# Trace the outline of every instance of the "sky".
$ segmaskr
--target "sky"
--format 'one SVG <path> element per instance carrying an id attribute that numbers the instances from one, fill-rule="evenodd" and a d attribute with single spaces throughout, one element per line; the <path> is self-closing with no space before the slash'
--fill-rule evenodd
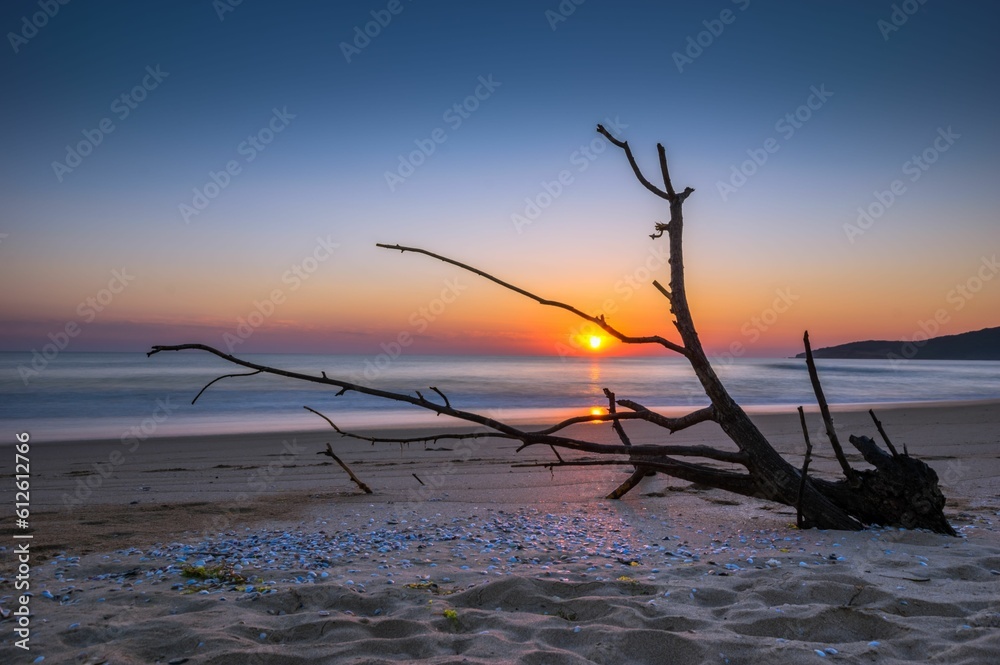
<path id="1" fill-rule="evenodd" d="M 662 353 L 608 342 L 590 351 L 588 325 L 428 257 L 379 249 L 375 243 L 415 245 L 467 262 L 547 298 L 568 301 L 632 334 L 677 338 L 667 304 L 650 282 L 668 282 L 666 239 L 649 239 L 655 222 L 667 220 L 666 205 L 636 182 L 623 154 L 595 133 L 598 122 L 629 143 L 650 180 L 657 181 L 656 142 L 665 144 L 675 186 L 696 189 L 685 205 L 685 261 L 689 299 L 702 341 L 713 355 L 794 356 L 807 328 L 816 347 L 863 339 L 915 339 L 1000 325 L 997 129 L 1000 6 L 990 2 L 764 2 L 760 0 L 681 2 L 562 0 L 486 2 L 206 0 L 98 3 L 12 0 L 0 7 L 3 152 L 0 161 L 0 350 L 142 351 L 154 344 L 201 342 L 236 352 L 573 354 Z"/>

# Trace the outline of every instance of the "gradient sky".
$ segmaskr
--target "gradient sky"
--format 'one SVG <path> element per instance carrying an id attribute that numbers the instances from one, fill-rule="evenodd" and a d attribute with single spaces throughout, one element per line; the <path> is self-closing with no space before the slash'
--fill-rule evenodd
<path id="1" fill-rule="evenodd" d="M 665 242 L 647 237 L 666 207 L 636 183 L 620 150 L 604 149 L 594 125 L 616 121 L 652 180 L 657 180 L 655 142 L 666 144 L 675 186 L 696 188 L 686 206 L 687 291 L 704 343 L 716 354 L 739 342 L 741 356 L 793 355 L 807 327 L 817 347 L 869 338 L 910 339 L 926 327 L 946 335 L 1000 324 L 1000 283 L 994 258 L 1000 251 L 997 120 L 1000 6 L 990 2 L 902 2 L 914 14 L 893 13 L 892 2 L 584 2 L 562 17 L 559 2 L 263 2 L 72 2 L 43 18 L 38 2 L 17 0 L 0 8 L 4 146 L 0 167 L 0 350 L 31 351 L 74 323 L 70 350 L 143 350 L 155 343 L 202 342 L 220 346 L 259 305 L 267 313 L 234 350 L 375 353 L 404 334 L 408 353 L 560 353 L 581 333 L 580 323 L 431 259 L 376 249 L 375 242 L 416 244 L 476 265 L 538 293 L 602 313 L 628 333 L 675 335 L 666 304 L 649 284 L 654 276 L 666 283 Z M 774 150 L 745 182 L 724 196 L 718 185 L 771 138 Z M 206 206 L 186 221 L 181 211 L 231 161 L 239 170 Z M 386 178 L 421 143 L 435 148 L 405 180 L 391 188 Z M 897 180 L 895 199 L 858 234 L 847 228 Z M 56 166 L 88 133 L 101 140 L 70 172 Z M 392 19 L 346 57 L 345 48 L 374 16 Z M 777 124 L 809 101 L 813 90 L 826 91 L 803 122 Z M 538 197 L 548 206 L 519 229 L 512 218 Z M 283 128 L 261 151 L 244 142 L 270 125 Z M 543 186 L 564 172 L 572 178 L 551 202 Z M 479 91 L 466 118 L 448 111 Z M 146 81 L 142 102 L 120 100 Z M 926 152 L 936 160 L 922 169 L 910 160 Z M 112 280 L 124 268 L 127 286 Z"/>

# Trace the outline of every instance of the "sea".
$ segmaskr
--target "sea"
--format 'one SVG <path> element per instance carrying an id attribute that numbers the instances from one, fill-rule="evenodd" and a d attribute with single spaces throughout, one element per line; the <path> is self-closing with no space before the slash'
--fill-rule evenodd
<path id="1" fill-rule="evenodd" d="M 352 393 L 336 396 L 336 389 L 268 375 L 226 378 L 213 384 L 192 404 L 199 391 L 218 376 L 247 371 L 201 351 L 165 352 L 149 357 L 139 353 L 61 353 L 43 365 L 25 353 L 0 353 L 0 444 L 13 443 L 15 433 L 29 431 L 33 443 L 102 439 L 119 440 L 131 436 L 153 437 L 323 429 L 329 425 L 302 407 L 318 409 L 343 428 L 376 428 L 452 424 L 456 422 L 402 403 Z M 688 364 L 681 358 L 623 357 L 398 356 L 260 354 L 245 356 L 249 361 L 314 375 L 325 374 L 371 387 L 441 399 L 429 386 L 438 387 L 456 408 L 497 416 L 515 422 L 547 422 L 607 406 L 603 388 L 651 408 L 677 414 L 709 403 Z M 822 360 L 816 362 L 830 404 L 873 404 L 1000 399 L 1000 361 Z M 788 410 L 816 404 L 803 359 L 742 359 L 714 364 L 716 370 L 734 398 L 751 412 Z"/>

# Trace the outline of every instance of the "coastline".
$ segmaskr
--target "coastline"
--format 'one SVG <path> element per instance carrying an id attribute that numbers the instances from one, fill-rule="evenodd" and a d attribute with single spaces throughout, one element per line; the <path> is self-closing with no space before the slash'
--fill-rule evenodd
<path id="1" fill-rule="evenodd" d="M 427 662 L 661 662 L 668 646 L 674 662 L 791 662 L 820 657 L 902 664 L 919 653 L 943 663 L 986 662 L 1000 649 L 1000 459 L 1000 400 L 877 409 L 890 436 L 937 469 L 948 503 L 946 512 L 963 538 L 891 529 L 852 533 L 793 529 L 794 510 L 655 475 L 617 503 L 600 498 L 625 477 L 622 468 L 571 469 L 511 468 L 510 464 L 550 460 L 547 447 L 514 453 L 517 444 L 497 439 L 401 446 L 341 440 L 331 431 L 148 439 L 103 477 L 96 465 L 106 464 L 121 442 L 38 443 L 32 462 L 34 656 L 65 663 L 79 653 L 126 663 L 185 658 L 208 663 L 396 662 L 426 657 Z M 795 414 L 753 415 L 765 435 L 794 463 L 799 463 L 804 443 Z M 237 563 L 251 583 L 189 584 L 179 568 L 200 561 L 210 566 Z M 838 432 L 875 435 L 865 409 L 835 409 Z M 365 495 L 321 451 L 327 441 L 376 493 Z M 672 443 L 720 442 L 719 428 L 706 424 L 672 435 Z M 838 467 L 821 442 L 812 466 L 816 474 L 835 476 Z M 75 505 L 62 500 L 81 483 L 101 476 L 101 483 Z M 611 441 L 609 425 L 579 425 L 582 434 Z M 662 440 L 662 429 L 638 427 L 632 437 L 639 442 Z M 4 631 L 3 649 L 12 645 L 12 631 Z M 9 577 L 0 595 L 10 598 Z"/>

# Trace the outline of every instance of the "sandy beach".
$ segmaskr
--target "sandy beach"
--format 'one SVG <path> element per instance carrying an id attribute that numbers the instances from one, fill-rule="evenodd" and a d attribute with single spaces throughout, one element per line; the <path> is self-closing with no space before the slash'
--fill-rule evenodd
<path id="1" fill-rule="evenodd" d="M 31 440 L 30 652 L 17 648 L 14 616 L 1 621 L 0 660 L 13 663 L 464 663 L 892 663 L 994 663 L 1000 652 L 1000 401 L 881 408 L 877 411 L 894 442 L 935 467 L 948 500 L 947 513 L 961 538 L 891 528 L 854 533 L 795 529 L 793 510 L 656 475 L 619 502 L 601 498 L 625 477 L 625 468 L 512 468 L 512 464 L 551 460 L 547 447 L 515 452 L 516 444 L 497 439 L 404 446 L 350 441 L 328 431 L 148 440 L 132 446 L 113 441 L 55 443 Z M 804 449 L 796 415 L 762 414 L 753 417 L 775 446 L 797 465 Z M 0 598 L 4 612 L 17 610 L 13 529 L 6 528 Z M 834 413 L 842 434 L 876 434 L 864 409 L 843 407 Z M 329 458 L 318 454 L 328 442 L 375 492 L 364 495 Z M 675 434 L 671 442 L 721 442 L 719 429 L 709 423 Z M 824 440 L 811 469 L 834 478 L 836 465 Z M 646 444 L 661 440 L 662 431 L 637 427 L 632 439 Z M 609 425 L 583 425 L 582 433 L 610 442 Z M 4 445 L 0 473 L 13 475 L 14 447 Z M 9 506 L 15 502 L 10 481 L 0 493 Z"/>

